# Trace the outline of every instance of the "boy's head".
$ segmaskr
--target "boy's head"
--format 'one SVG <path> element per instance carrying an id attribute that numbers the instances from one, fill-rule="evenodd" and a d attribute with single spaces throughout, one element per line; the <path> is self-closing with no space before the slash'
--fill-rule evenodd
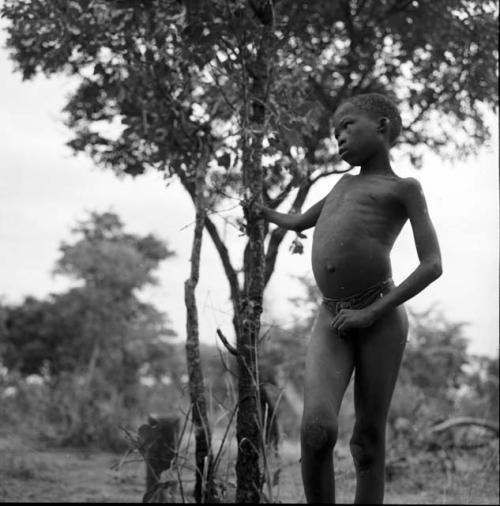
<path id="1" fill-rule="evenodd" d="M 394 144 L 401 131 L 402 125 L 401 117 L 397 107 L 393 101 L 386 96 L 378 93 L 368 93 L 353 96 L 343 101 L 337 110 L 334 116 L 338 116 L 340 112 L 350 106 L 361 112 L 368 113 L 373 119 L 377 121 L 385 117 L 388 121 L 388 136 L 391 147 Z"/>

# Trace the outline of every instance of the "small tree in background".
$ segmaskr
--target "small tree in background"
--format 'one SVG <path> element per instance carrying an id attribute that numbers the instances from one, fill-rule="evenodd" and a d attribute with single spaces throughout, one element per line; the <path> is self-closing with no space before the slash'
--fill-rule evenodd
<path id="1" fill-rule="evenodd" d="M 162 241 L 151 235 L 142 237 L 125 232 L 118 216 L 112 213 L 92 213 L 89 219 L 79 224 L 73 231 L 78 236 L 75 243 L 61 245 L 61 256 L 56 265 L 55 273 L 71 277 L 77 281 L 83 282 L 83 287 L 72 289 L 87 300 L 87 317 L 83 321 L 82 336 L 91 347 L 90 357 L 87 352 L 82 356 L 88 358 L 88 373 L 90 378 L 97 365 L 101 370 L 111 363 L 115 369 L 111 374 L 115 377 L 129 378 L 134 382 L 140 364 L 144 361 L 145 345 L 154 343 L 165 330 L 162 326 L 162 316 L 152 305 L 142 303 L 138 297 L 138 291 L 146 285 L 158 283 L 153 273 L 160 262 L 174 254 Z"/>
<path id="2" fill-rule="evenodd" d="M 61 254 L 54 272 L 73 278 L 78 285 L 64 293 L 51 295 L 45 301 L 29 297 L 22 304 L 3 307 L 4 317 L 1 360 L 8 369 L 19 371 L 22 375 L 43 374 L 52 382 L 54 388 L 74 381 L 81 400 L 86 402 L 78 426 L 69 437 L 74 442 L 84 443 L 97 420 L 91 421 L 93 416 L 107 405 L 112 404 L 118 409 L 137 407 L 140 403 L 138 396 L 139 372 L 145 366 L 152 369 L 160 362 L 165 370 L 170 362 L 168 338 L 174 335 L 167 322 L 166 317 L 151 305 L 140 301 L 138 291 L 145 286 L 157 282 L 153 272 L 163 260 L 174 254 L 162 241 L 151 235 L 142 236 L 126 233 L 118 215 L 109 213 L 92 213 L 73 230 L 76 237 L 74 242 L 61 244 Z"/>
<path id="3" fill-rule="evenodd" d="M 432 310 L 417 312 L 409 310 L 410 332 L 393 401 L 393 408 L 389 417 L 389 424 L 394 426 L 398 418 L 409 420 L 415 429 L 415 434 L 437 422 L 445 419 L 453 413 L 456 397 L 461 385 L 467 384 L 469 380 L 463 367 L 468 363 L 467 342 L 463 330 L 466 324 L 462 322 L 451 322 L 439 311 Z"/>
<path id="4" fill-rule="evenodd" d="M 498 423 L 499 411 L 499 360 L 498 355 L 496 357 L 476 356 L 472 356 L 469 361 L 470 368 L 468 375 L 470 390 L 463 395 L 459 404 L 459 408 L 462 414 L 468 416 L 480 416 Z"/>

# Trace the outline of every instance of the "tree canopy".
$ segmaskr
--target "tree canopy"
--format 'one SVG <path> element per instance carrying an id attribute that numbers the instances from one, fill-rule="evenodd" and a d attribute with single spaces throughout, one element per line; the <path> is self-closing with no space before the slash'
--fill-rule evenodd
<path id="1" fill-rule="evenodd" d="M 151 361 L 150 369 L 154 370 L 154 364 L 168 356 L 168 344 L 161 340 L 173 336 L 165 315 L 138 298 L 136 291 L 146 284 L 156 282 L 153 273 L 161 261 L 174 254 L 162 241 L 152 235 L 139 236 L 125 232 L 118 216 L 113 213 L 92 213 L 74 229 L 76 240 L 71 243 L 61 243 L 61 256 L 57 262 L 55 272 L 73 277 L 79 285 L 63 293 L 54 294 L 42 301 L 28 296 L 22 304 L 3 306 L 4 317 L 2 361 L 8 368 L 17 369 L 24 374 L 40 374 L 43 369 L 56 376 L 64 372 L 86 373 L 90 369 L 101 368 L 112 381 L 123 386 L 135 383 L 140 368 Z"/>
<path id="2" fill-rule="evenodd" d="M 257 71 L 255 57 L 260 41 L 255 29 L 261 24 L 270 25 L 268 63 L 272 67 L 267 91 L 264 154 L 268 157 L 266 189 L 314 168 L 324 169 L 339 162 L 331 136 L 329 120 L 341 100 L 353 94 L 379 90 L 393 95 L 402 106 L 405 126 L 401 142 L 413 146 L 424 144 L 436 150 L 466 154 L 474 151 L 489 136 L 480 105 L 497 106 L 497 12 L 495 2 L 456 0 L 436 2 L 417 0 L 342 0 L 337 2 L 257 1 L 164 1 L 56 0 L 52 2 L 7 0 L 1 12 L 9 21 L 7 46 L 25 80 L 42 71 L 47 75 L 62 73 L 79 76 L 80 85 L 66 106 L 67 122 L 76 134 L 70 144 L 76 150 L 88 150 L 101 165 L 110 167 L 119 173 L 139 174 L 151 166 L 171 171 L 200 157 L 200 144 L 210 145 L 214 181 L 226 185 L 237 177 L 244 132 L 241 113 L 251 99 L 247 78 Z"/>

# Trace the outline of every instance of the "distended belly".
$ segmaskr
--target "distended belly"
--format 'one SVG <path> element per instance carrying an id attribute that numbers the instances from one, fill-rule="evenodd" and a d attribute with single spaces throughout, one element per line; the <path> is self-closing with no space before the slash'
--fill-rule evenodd
<path id="1" fill-rule="evenodd" d="M 377 241 L 368 239 L 363 240 L 351 238 L 347 240 L 313 241 L 312 254 L 312 269 L 317 284 L 324 297 L 339 298 L 351 295 L 362 291 L 368 287 L 392 277 L 390 258 L 390 251 Z"/>

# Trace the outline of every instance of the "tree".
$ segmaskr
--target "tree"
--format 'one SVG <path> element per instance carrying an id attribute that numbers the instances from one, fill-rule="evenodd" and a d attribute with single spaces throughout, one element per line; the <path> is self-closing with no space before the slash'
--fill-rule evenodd
<path id="1" fill-rule="evenodd" d="M 466 385 L 468 381 L 464 368 L 469 359 L 467 351 L 467 340 L 464 335 L 465 322 L 451 322 L 439 311 L 432 309 L 420 312 L 416 312 L 409 309 L 410 325 L 409 335 L 393 400 L 393 408 L 389 417 L 389 425 L 394 428 L 398 423 L 398 419 L 413 420 L 414 436 L 420 437 L 422 431 L 434 423 L 444 419 L 453 413 L 458 391 L 461 385 Z"/>
<path id="2" fill-rule="evenodd" d="M 196 211 L 191 258 L 191 270 L 189 278 L 185 281 L 186 327 L 187 332 L 186 343 L 186 353 L 191 403 L 191 410 L 193 422 L 195 426 L 195 470 L 195 483 L 194 496 L 196 502 L 219 502 L 215 488 L 213 458 L 211 443 L 211 429 L 208 421 L 204 383 L 199 342 L 198 311 L 197 313 L 195 290 L 198 282 L 203 231 L 206 214 L 204 202 L 205 185 L 204 180 L 204 166 L 202 162 L 198 165 L 195 177 L 195 207 Z"/>
<path id="3" fill-rule="evenodd" d="M 142 237 L 126 233 L 118 216 L 112 213 L 91 213 L 88 219 L 80 223 L 73 231 L 78 237 L 72 244 L 62 243 L 60 249 L 61 253 L 54 272 L 74 278 L 80 285 L 60 294 L 52 294 L 46 301 L 28 297 L 20 306 L 6 306 L 4 350 L 2 360 L 8 368 L 17 369 L 24 374 L 39 374 L 45 366 L 51 375 L 56 377 L 65 371 L 86 374 L 90 383 L 97 367 L 125 395 L 137 384 L 139 368 L 152 356 L 164 357 L 166 353 L 161 340 L 174 334 L 166 324 L 165 315 L 158 312 L 154 307 L 139 300 L 135 291 L 146 285 L 157 281 L 152 272 L 162 260 L 174 254 L 163 242 L 151 235 Z"/>
<path id="4" fill-rule="evenodd" d="M 417 447 L 422 453 L 422 459 L 425 460 L 424 452 L 430 452 L 430 459 L 441 459 L 443 466 L 447 459 L 453 463 L 453 456 L 447 451 L 456 448 L 479 448 L 488 444 L 492 435 L 498 437 L 498 403 L 494 410 L 490 410 L 493 398 L 483 393 L 481 386 L 487 386 L 490 394 L 496 390 L 496 400 L 498 401 L 498 375 L 495 379 L 494 369 L 480 369 L 482 365 L 495 362 L 487 357 L 478 358 L 467 351 L 467 340 L 464 334 L 465 322 L 452 322 L 440 311 L 433 308 L 426 311 L 409 311 L 410 321 L 410 332 L 390 410 L 388 424 L 391 433 L 388 451 L 389 471 L 390 475 L 405 466 L 411 465 L 413 459 L 409 457 Z M 417 457 L 412 463 L 423 463 Z M 480 378 L 475 374 L 481 370 Z"/>
<path id="5" fill-rule="evenodd" d="M 431 397 L 439 391 L 449 393 L 459 388 L 465 377 L 463 367 L 467 362 L 467 342 L 463 330 L 465 326 L 465 322 L 451 322 L 438 311 L 429 310 L 420 313 L 410 312 L 411 322 L 411 331 L 403 360 L 404 372 L 402 381 L 408 381 L 420 388 L 425 395 Z"/>
<path id="6" fill-rule="evenodd" d="M 466 155 L 474 152 L 489 136 L 480 107 L 496 105 L 496 11 L 494 2 L 455 0 L 436 2 L 420 0 L 341 0 L 337 2 L 250 0 L 225 1 L 91 0 L 6 1 L 1 13 L 11 22 L 7 44 L 25 79 L 41 71 L 48 75 L 63 72 L 80 77 L 80 86 L 66 106 L 67 122 L 76 135 L 69 143 L 76 151 L 87 151 L 99 164 L 122 174 L 140 175 L 150 166 L 178 177 L 194 201 L 195 192 L 193 176 L 202 154 L 208 150 L 206 177 L 210 189 L 206 211 L 218 211 L 227 195 L 241 200 L 245 213 L 241 224 L 248 237 L 240 275 L 213 219 L 206 217 L 204 226 L 216 246 L 228 280 L 233 306 L 239 365 L 238 460 L 238 501 L 256 501 L 260 490 L 256 416 L 256 352 L 262 306 L 262 291 L 271 277 L 285 230 L 270 231 L 254 218 L 251 203 L 261 200 L 276 208 L 290 195 L 292 212 L 299 211 L 313 184 L 327 175 L 342 172 L 330 130 L 330 121 L 340 101 L 357 92 L 384 91 L 395 96 L 404 112 L 405 126 L 401 143 L 417 163 L 424 144 L 442 154 Z M 118 126 L 109 134 L 100 127 L 107 123 Z"/>
<path id="7" fill-rule="evenodd" d="M 137 292 L 143 287 L 156 281 L 154 271 L 162 260 L 174 254 L 163 242 L 152 235 L 139 236 L 125 232 L 118 216 L 113 213 L 92 213 L 74 228 L 74 241 L 62 243 L 55 271 L 76 280 L 76 285 L 64 293 L 52 294 L 43 301 L 30 297 L 18 305 L 7 305 L 2 308 L 3 322 L 1 361 L 10 371 L 24 375 L 39 374 L 44 377 L 44 391 L 48 394 L 40 406 L 45 412 L 36 414 L 57 426 L 57 433 L 62 443 L 81 444 L 97 443 L 103 447 L 117 449 L 123 447 L 123 441 L 117 436 L 116 425 L 124 415 L 143 406 L 139 380 L 141 374 L 155 372 L 160 366 L 175 378 L 177 371 L 175 347 L 168 341 L 174 334 L 165 315 L 149 304 L 141 302 Z"/>
<path id="8" fill-rule="evenodd" d="M 494 357 L 480 356 L 472 356 L 468 363 L 472 366 L 468 374 L 468 383 L 471 387 L 471 390 L 461 404 L 465 404 L 465 415 L 477 416 L 478 413 L 486 418 L 496 420 L 498 425 L 499 407 L 499 356 Z"/>

